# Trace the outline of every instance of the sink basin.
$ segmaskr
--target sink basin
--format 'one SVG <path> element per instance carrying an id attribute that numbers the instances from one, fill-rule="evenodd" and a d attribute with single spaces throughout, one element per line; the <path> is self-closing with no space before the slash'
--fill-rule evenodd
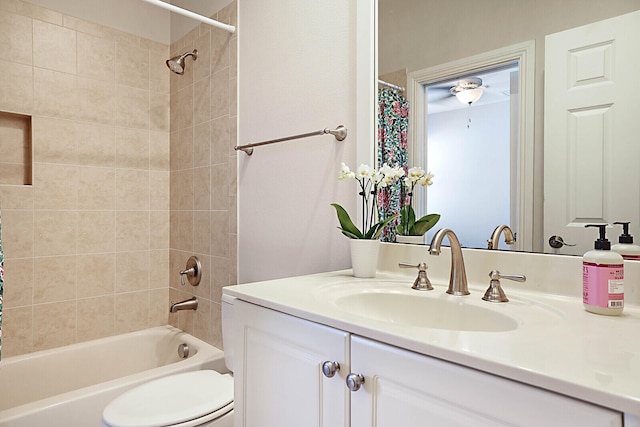
<path id="1" fill-rule="evenodd" d="M 326 304 L 353 317 L 368 321 L 383 322 L 388 325 L 393 324 L 400 327 L 473 332 L 505 332 L 532 325 L 550 325 L 560 320 L 562 316 L 544 305 L 510 296 L 511 301 L 507 303 L 491 303 L 480 300 L 483 292 L 474 289 L 469 296 L 453 296 L 445 293 L 446 287 L 442 286 L 430 291 L 418 291 L 410 289 L 410 281 L 370 280 L 337 282 L 316 290 L 315 295 L 318 303 Z"/>
<path id="2" fill-rule="evenodd" d="M 485 308 L 460 301 L 460 297 L 445 296 L 444 298 L 431 298 L 418 295 L 414 290 L 414 294 L 385 292 L 365 292 L 338 297 L 334 302 L 336 306 L 353 314 L 381 321 L 405 324 L 417 327 L 463 331 L 474 331 L 497 332 L 513 330 L 518 327 L 518 322 L 507 315 Z"/>

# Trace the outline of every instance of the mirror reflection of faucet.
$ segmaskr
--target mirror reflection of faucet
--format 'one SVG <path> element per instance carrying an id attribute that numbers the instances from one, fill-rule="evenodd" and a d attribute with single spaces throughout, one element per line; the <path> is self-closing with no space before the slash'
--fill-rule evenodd
<path id="1" fill-rule="evenodd" d="M 504 233 L 505 241 L 506 245 L 511 245 L 515 243 L 516 239 L 515 235 L 509 226 L 503 224 L 496 227 L 492 233 L 491 236 L 487 242 L 489 250 L 494 249 L 498 250 L 500 234 Z"/>

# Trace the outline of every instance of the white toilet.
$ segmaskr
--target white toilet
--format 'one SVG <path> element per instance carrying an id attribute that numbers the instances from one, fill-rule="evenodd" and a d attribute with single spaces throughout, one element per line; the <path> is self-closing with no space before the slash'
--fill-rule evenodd
<path id="1" fill-rule="evenodd" d="M 103 411 L 103 427 L 233 427 L 233 377 L 228 374 L 221 374 L 212 370 L 199 370 L 172 375 L 151 381 L 127 391 L 110 402 Z M 233 371 L 232 358 L 232 330 L 234 298 L 223 295 L 222 304 L 222 323 L 226 365 L 229 370 Z"/>

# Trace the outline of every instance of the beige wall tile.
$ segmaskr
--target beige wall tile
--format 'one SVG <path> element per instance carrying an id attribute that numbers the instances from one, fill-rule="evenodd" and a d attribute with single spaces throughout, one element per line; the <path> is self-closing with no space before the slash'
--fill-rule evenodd
<path id="1" fill-rule="evenodd" d="M 228 211 L 211 211 L 211 255 L 216 256 L 225 257 L 229 257 L 229 233 L 228 229 L 229 219 L 229 215 Z"/>
<path id="2" fill-rule="evenodd" d="M 115 170 L 111 168 L 93 167 L 78 167 L 78 208 L 81 210 L 115 210 L 116 206 L 116 174 Z"/>
<path id="3" fill-rule="evenodd" d="M 170 113 L 169 109 L 170 101 L 170 96 L 168 93 L 152 92 L 150 94 L 150 128 L 152 131 L 169 132 L 170 128 Z"/>
<path id="4" fill-rule="evenodd" d="M 238 114 L 237 97 L 237 78 L 229 78 L 229 116 L 235 116 Z"/>
<path id="5" fill-rule="evenodd" d="M 35 209 L 76 210 L 78 205 L 78 190 L 77 167 L 65 165 L 40 163 L 34 163 L 34 205 Z"/>
<path id="6" fill-rule="evenodd" d="M 172 130 L 170 137 L 170 167 L 172 171 L 192 168 L 194 164 L 193 129 L 190 127 L 173 132 Z"/>
<path id="7" fill-rule="evenodd" d="M 211 283 L 209 300 L 216 302 L 221 302 L 222 288 L 229 285 L 229 259 L 220 257 L 211 257 Z"/>
<path id="8" fill-rule="evenodd" d="M 116 247 L 118 252 L 128 251 L 145 250 L 149 249 L 149 211 L 118 211 L 116 214 Z"/>
<path id="9" fill-rule="evenodd" d="M 223 349 L 222 334 L 221 308 L 219 303 L 212 302 L 211 307 L 211 317 L 209 322 L 212 326 L 212 337 L 210 343 L 219 349 Z"/>
<path id="10" fill-rule="evenodd" d="M 77 297 L 82 298 L 113 295 L 115 291 L 115 280 L 116 262 L 114 253 L 103 253 L 99 254 L 77 255 Z"/>
<path id="11" fill-rule="evenodd" d="M 193 216 L 192 211 L 171 211 L 170 218 L 170 248 L 191 252 L 193 249 Z"/>
<path id="12" fill-rule="evenodd" d="M 218 118 L 211 121 L 211 164 L 219 164 L 228 162 L 230 152 L 233 148 L 229 149 L 230 131 L 230 119 L 226 116 Z M 250 141 L 254 143 L 258 141 Z"/>
<path id="13" fill-rule="evenodd" d="M 30 161 L 30 156 L 31 150 L 30 125 L 31 121 L 30 117 L 22 115 L 6 114 L 0 111 L 0 163 L 8 163 L 25 164 L 26 161 Z"/>
<path id="14" fill-rule="evenodd" d="M 170 158 L 169 160 L 170 150 L 170 138 L 168 133 L 164 132 L 150 132 L 150 169 L 155 170 L 160 170 L 165 171 L 169 170 Z"/>
<path id="15" fill-rule="evenodd" d="M 115 313 L 115 333 L 120 334 L 143 329 L 148 327 L 149 311 L 149 291 L 138 292 L 121 294 L 117 294 L 115 298 L 115 305 L 116 309 Z"/>
<path id="16" fill-rule="evenodd" d="M 75 341 L 76 321 L 76 300 L 49 304 L 35 305 L 33 308 L 33 328 L 34 332 L 33 345 L 33 350 L 37 351 L 71 344 Z"/>
<path id="17" fill-rule="evenodd" d="M 193 96 L 194 97 L 193 104 L 193 111 L 192 115 L 194 124 L 200 124 L 204 122 L 210 121 L 211 111 L 210 80 L 208 76 L 194 83 Z"/>
<path id="18" fill-rule="evenodd" d="M 82 120 L 106 124 L 112 124 L 116 123 L 116 91 L 112 82 L 102 82 L 91 78 L 77 77 L 77 85 L 76 94 L 77 104 L 74 117 Z"/>
<path id="19" fill-rule="evenodd" d="M 169 199 L 170 195 L 169 191 L 170 177 L 170 173 L 167 171 L 150 171 L 149 174 L 150 198 L 150 210 L 161 210 L 168 211 L 169 207 Z"/>
<path id="20" fill-rule="evenodd" d="M 229 45 L 231 40 L 232 34 L 229 33 L 221 29 L 212 29 L 211 34 L 211 66 L 212 74 L 229 67 L 230 56 L 229 53 Z"/>
<path id="21" fill-rule="evenodd" d="M 0 184 L 20 185 L 28 182 L 28 175 L 26 172 L 24 164 L 6 163 L 0 161 Z"/>
<path id="22" fill-rule="evenodd" d="M 148 48 L 140 47 L 139 43 L 134 44 L 119 40 L 116 43 L 116 58 L 118 58 L 115 64 L 116 78 L 116 84 L 126 86 L 140 89 L 149 90 L 149 52 Z"/>
<path id="23" fill-rule="evenodd" d="M 193 117 L 193 88 L 189 86 L 175 93 L 172 93 L 170 103 L 170 109 L 171 131 L 173 132 L 190 127 L 194 124 Z"/>
<path id="24" fill-rule="evenodd" d="M 49 116 L 74 119 L 78 114 L 79 102 L 77 98 L 76 79 L 74 75 L 38 68 L 33 68 L 34 92 L 34 113 Z"/>
<path id="25" fill-rule="evenodd" d="M 202 79 L 210 77 L 210 68 L 211 46 L 209 26 L 205 26 L 207 28 L 201 29 L 200 34 L 194 42 L 194 46 L 198 49 L 198 60 L 190 64 L 193 69 L 193 81 L 197 82 Z"/>
<path id="26" fill-rule="evenodd" d="M 133 252 L 120 252 L 116 254 L 116 293 L 120 293 L 149 290 L 149 279 L 150 259 L 148 251 L 137 251 Z"/>
<path id="27" fill-rule="evenodd" d="M 169 212 L 165 210 L 160 211 L 150 211 L 150 249 L 165 249 L 169 247 L 170 238 L 169 219 Z"/>
<path id="28" fill-rule="evenodd" d="M 169 249 L 163 249 L 161 250 L 150 250 L 149 255 L 150 260 L 149 263 L 150 267 L 149 272 L 149 285 L 150 289 L 160 289 L 169 287 L 169 278 L 171 273 L 169 269 Z M 178 270 L 172 275 L 178 276 Z"/>
<path id="29" fill-rule="evenodd" d="M 153 44 L 149 49 L 149 72 L 150 78 L 149 83 L 151 91 L 164 93 L 167 94 L 170 92 L 170 74 L 172 74 L 166 65 L 165 61 L 170 58 L 169 50 L 168 46 L 157 44 Z"/>
<path id="30" fill-rule="evenodd" d="M 211 145 L 210 141 L 211 135 L 211 126 L 210 121 L 206 121 L 206 122 L 195 125 L 193 134 L 194 156 L 194 167 L 207 166 L 211 165 Z"/>
<path id="31" fill-rule="evenodd" d="M 82 299 L 78 299 L 77 312 L 78 323 L 77 330 L 77 341 L 85 341 L 114 335 L 115 327 L 115 297 L 111 295 L 99 297 Z"/>
<path id="32" fill-rule="evenodd" d="M 4 267 L 4 286 L 3 309 L 26 306 L 33 304 L 34 270 L 34 263 L 33 258 L 20 258 L 16 259 L 6 259 Z"/>
<path id="33" fill-rule="evenodd" d="M 206 211 L 193 211 L 193 231 L 192 244 L 194 252 L 202 254 L 209 254 L 211 251 L 210 243 L 211 245 L 211 217 L 210 213 L 207 209 Z"/>
<path id="34" fill-rule="evenodd" d="M 171 171 L 170 178 L 171 210 L 186 210 L 184 209 L 192 210 L 194 205 L 194 169 L 186 169 L 188 170 Z"/>
<path id="35" fill-rule="evenodd" d="M 76 256 L 57 256 L 55 257 L 40 257 L 34 259 L 34 293 L 33 300 L 34 304 L 38 304 L 56 302 L 75 299 L 77 278 L 76 267 Z"/>
<path id="36" fill-rule="evenodd" d="M 168 324 L 169 312 L 169 287 L 159 289 L 154 289 L 149 292 L 149 327 L 159 326 Z"/>
<path id="37" fill-rule="evenodd" d="M 229 115 L 229 107 L 230 103 L 229 98 L 229 75 L 228 68 L 224 68 L 211 76 L 211 118 L 214 119 L 220 117 Z"/>
<path id="38" fill-rule="evenodd" d="M 193 335 L 207 342 L 211 342 L 213 335 L 213 326 L 210 321 L 211 315 L 211 302 L 205 299 L 199 298 L 198 308 L 193 315 L 194 319 Z"/>
<path id="39" fill-rule="evenodd" d="M 149 143 L 149 131 L 147 130 L 116 127 L 116 166 L 122 168 L 128 168 L 149 170 L 150 144 Z"/>
<path id="40" fill-rule="evenodd" d="M 13 62 L 29 65 L 32 65 L 32 46 L 33 42 L 32 19 L 12 13 L 8 13 L 4 11 L 0 11 L 0 57 L 9 59 Z"/>
<path id="41" fill-rule="evenodd" d="M 150 206 L 149 197 L 149 170 L 121 169 L 116 169 L 116 207 L 118 211 L 129 210 L 140 210 L 148 211 Z"/>
<path id="42" fill-rule="evenodd" d="M 212 197 L 211 186 L 212 181 L 210 177 L 210 167 L 206 166 L 193 169 L 194 192 L 193 209 L 198 210 L 205 210 L 207 211 L 211 209 L 211 201 Z"/>
<path id="43" fill-rule="evenodd" d="M 83 254 L 102 253 L 115 251 L 115 213 L 112 211 L 79 211 L 77 214 L 78 221 L 77 242 L 77 254 Z"/>
<path id="44" fill-rule="evenodd" d="M 24 1 L 17 2 L 17 12 L 22 15 L 26 16 L 42 21 L 57 25 L 62 25 L 63 17 L 61 13 Z"/>
<path id="45" fill-rule="evenodd" d="M 33 306 L 15 308 L 3 308 L 3 315 L 2 350 L 2 356 L 6 357 L 23 354 L 33 351 Z"/>
<path id="46" fill-rule="evenodd" d="M 60 26 L 37 20 L 33 20 L 33 60 L 34 66 L 67 73 L 72 74 L 76 74 L 76 32 Z"/>
<path id="47" fill-rule="evenodd" d="M 32 128 L 33 152 L 34 162 L 52 163 L 77 164 L 77 141 L 76 122 L 68 120 L 42 116 L 36 116 L 32 118 Z"/>
<path id="48" fill-rule="evenodd" d="M 229 249 L 230 253 L 229 260 L 229 269 L 230 267 L 229 276 L 229 284 L 234 285 L 238 284 L 238 259 L 237 254 L 238 238 L 237 234 L 230 234 L 229 239 Z"/>
<path id="49" fill-rule="evenodd" d="M 33 257 L 34 253 L 34 213 L 30 210 L 13 210 L 3 209 L 2 214 L 2 227 L 3 248 L 6 259 L 29 257 Z"/>
<path id="50" fill-rule="evenodd" d="M 0 110 L 5 111 L 27 114 L 32 114 L 34 110 L 34 85 L 33 68 L 29 65 L 24 65 L 17 63 L 4 60 L 0 60 L 0 65 L 3 71 L 3 77 L 0 81 Z M 0 31 L 3 26 L 0 22 Z"/>
<path id="51" fill-rule="evenodd" d="M 149 112 L 150 108 L 149 91 L 130 87 L 122 85 L 116 85 L 117 100 L 116 107 L 116 122 L 118 126 L 135 128 L 140 129 L 149 129 Z"/>
<path id="52" fill-rule="evenodd" d="M 228 164 L 219 164 L 217 165 L 212 165 L 210 169 L 211 178 L 211 182 L 210 186 L 211 190 L 211 210 L 229 210 L 229 195 L 230 169 Z"/>
<path id="53" fill-rule="evenodd" d="M 115 130 L 114 126 L 97 123 L 81 122 L 76 122 L 76 129 L 78 144 L 78 164 L 86 166 L 92 166 L 111 167 L 115 166 L 116 148 Z"/>
<path id="54" fill-rule="evenodd" d="M 35 211 L 34 218 L 34 230 L 35 234 L 34 255 L 38 257 L 45 256 L 68 255 L 74 255 L 76 252 L 77 212 L 73 211 Z"/>
<path id="55" fill-rule="evenodd" d="M 99 80 L 105 82 L 115 82 L 115 63 L 116 57 L 115 46 L 115 42 L 109 39 L 81 32 L 77 32 L 77 74 L 80 76 Z"/>
<path id="56" fill-rule="evenodd" d="M 211 278 L 212 274 L 211 267 L 211 257 L 197 252 L 199 251 L 194 251 L 201 264 L 202 268 L 202 274 L 200 284 L 194 287 L 193 286 L 189 288 L 189 291 L 199 298 L 199 300 L 210 300 L 211 284 Z"/>

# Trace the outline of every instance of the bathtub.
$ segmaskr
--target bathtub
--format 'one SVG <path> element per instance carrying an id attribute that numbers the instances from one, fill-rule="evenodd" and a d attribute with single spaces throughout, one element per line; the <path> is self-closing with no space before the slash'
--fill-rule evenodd
<path id="1" fill-rule="evenodd" d="M 102 411 L 109 402 L 125 391 L 146 381 L 179 372 L 204 369 L 211 369 L 221 372 L 227 372 L 222 351 L 178 329 L 168 326 L 163 326 L 140 331 L 2 359 L 0 363 L 0 427 L 37 427 L 41 426 L 80 427 L 100 426 Z M 190 350 L 187 358 L 179 358 L 178 346 L 183 343 L 187 344 Z"/>

